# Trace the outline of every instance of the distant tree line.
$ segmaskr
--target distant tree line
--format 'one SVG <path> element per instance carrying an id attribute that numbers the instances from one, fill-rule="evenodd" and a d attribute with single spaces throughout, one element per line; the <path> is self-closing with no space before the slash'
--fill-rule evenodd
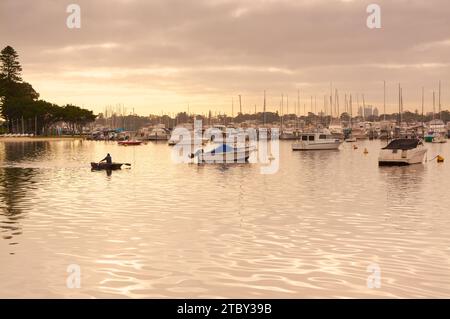
<path id="1" fill-rule="evenodd" d="M 59 106 L 55 104 L 39 99 L 39 95 L 30 84 L 22 80 L 21 72 L 22 68 L 19 62 L 19 56 L 13 47 L 7 45 L 0 53 L 0 112 L 1 116 L 5 121 L 3 124 L 3 131 L 14 133 L 34 133 L 40 135 L 49 133 L 51 127 L 58 123 L 64 123 L 71 133 L 77 133 L 81 132 L 82 127 L 91 122 L 95 121 L 96 116 L 91 111 L 72 105 Z"/>

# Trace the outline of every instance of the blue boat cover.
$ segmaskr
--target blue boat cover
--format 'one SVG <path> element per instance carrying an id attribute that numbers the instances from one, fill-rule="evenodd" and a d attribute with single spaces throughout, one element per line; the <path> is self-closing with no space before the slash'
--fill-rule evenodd
<path id="1" fill-rule="evenodd" d="M 420 141 L 417 139 L 397 139 L 392 141 L 384 148 L 382 149 L 395 150 L 408 150 L 413 149 L 417 147 Z"/>
<path id="2" fill-rule="evenodd" d="M 221 153 L 234 152 L 234 148 L 226 144 L 223 144 L 214 149 L 214 153 Z"/>

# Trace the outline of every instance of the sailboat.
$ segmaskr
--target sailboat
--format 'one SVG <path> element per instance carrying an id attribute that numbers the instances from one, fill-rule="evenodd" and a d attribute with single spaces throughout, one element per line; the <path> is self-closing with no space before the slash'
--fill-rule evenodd
<path id="1" fill-rule="evenodd" d="M 438 99 L 439 115 L 439 119 L 430 122 L 430 129 L 432 129 L 434 133 L 434 137 L 432 141 L 432 143 L 447 143 L 446 133 L 446 129 L 445 124 L 442 120 L 441 103 L 441 82 L 439 82 L 439 92 Z"/>
<path id="2" fill-rule="evenodd" d="M 349 122 L 350 130 L 349 128 L 350 133 L 345 140 L 348 143 L 355 143 L 357 140 L 355 136 L 353 136 L 353 112 L 352 95 L 350 94 L 349 106 L 350 110 L 350 124 Z"/>

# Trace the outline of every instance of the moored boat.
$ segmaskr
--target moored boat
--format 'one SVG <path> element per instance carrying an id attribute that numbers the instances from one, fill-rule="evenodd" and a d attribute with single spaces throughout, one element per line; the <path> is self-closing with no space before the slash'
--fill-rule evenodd
<path id="1" fill-rule="evenodd" d="M 151 131 L 147 136 L 147 140 L 152 141 L 165 141 L 169 140 L 170 136 L 170 135 L 169 131 L 164 128 L 160 127 L 158 127 L 151 130 Z"/>
<path id="2" fill-rule="evenodd" d="M 337 150 L 342 143 L 340 139 L 336 138 L 327 131 L 312 133 L 300 133 L 298 141 L 292 144 L 292 150 L 296 151 L 319 150 Z"/>
<path id="3" fill-rule="evenodd" d="M 142 141 L 132 140 L 127 140 L 123 141 L 119 141 L 118 144 L 119 145 L 126 146 L 130 146 L 141 145 L 142 143 Z"/>
<path id="4" fill-rule="evenodd" d="M 378 161 L 380 166 L 398 166 L 415 164 L 419 164 L 423 163 L 427 150 L 423 143 L 421 139 L 415 138 L 410 139 L 402 138 L 392 140 L 386 147 L 381 149 Z"/>
<path id="5" fill-rule="evenodd" d="M 222 143 L 224 144 L 212 144 L 207 147 L 198 149 L 189 156 L 198 163 L 245 163 L 249 158 L 251 153 L 254 149 L 252 147 L 246 146 L 238 147 L 240 146 L 232 146 L 228 144 Z"/>
<path id="6" fill-rule="evenodd" d="M 122 163 L 101 163 L 91 162 L 91 169 L 94 170 L 117 170 L 121 169 L 122 166 L 126 164 Z"/>

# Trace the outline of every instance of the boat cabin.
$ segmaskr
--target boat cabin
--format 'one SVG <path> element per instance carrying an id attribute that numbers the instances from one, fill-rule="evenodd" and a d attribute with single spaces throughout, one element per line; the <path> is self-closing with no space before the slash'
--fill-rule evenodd
<path id="1" fill-rule="evenodd" d="M 299 136 L 299 140 L 313 142 L 323 140 L 335 140 L 335 139 L 332 135 L 324 134 L 300 134 Z"/>

